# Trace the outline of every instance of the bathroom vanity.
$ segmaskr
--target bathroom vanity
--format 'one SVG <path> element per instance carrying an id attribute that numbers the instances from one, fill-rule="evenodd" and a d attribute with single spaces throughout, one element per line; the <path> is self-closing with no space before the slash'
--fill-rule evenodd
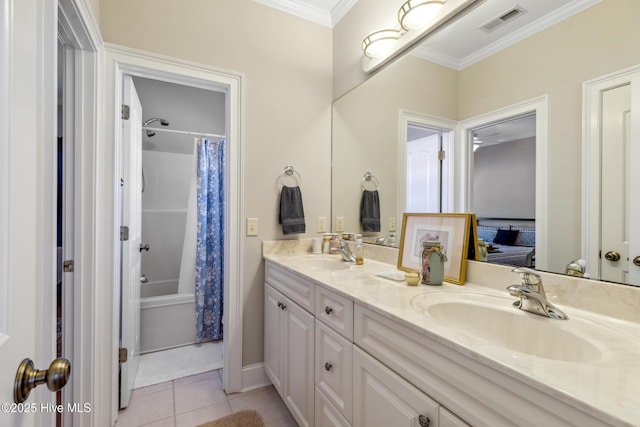
<path id="1" fill-rule="evenodd" d="M 635 318 L 621 319 L 563 304 L 562 298 L 569 298 L 569 292 L 554 286 L 545 275 L 548 295 L 569 315 L 569 320 L 555 320 L 518 310 L 504 288 L 519 279 L 504 272 L 495 276 L 494 287 L 471 283 L 461 286 L 446 283 L 439 287 L 413 286 L 379 277 L 379 273 L 392 271 L 396 266 L 367 259 L 363 267 L 350 264 L 333 255 L 314 255 L 295 250 L 265 251 L 265 369 L 276 389 L 300 426 L 359 426 L 363 427 L 416 426 L 446 427 L 459 426 L 640 426 L 640 325 Z M 624 287 L 621 299 L 638 298 L 637 290 Z"/>

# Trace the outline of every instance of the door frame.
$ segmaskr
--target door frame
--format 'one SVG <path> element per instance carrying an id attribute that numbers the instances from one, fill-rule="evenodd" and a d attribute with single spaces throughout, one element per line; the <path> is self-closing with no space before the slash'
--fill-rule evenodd
<path id="1" fill-rule="evenodd" d="M 471 159 L 473 155 L 472 138 L 471 131 L 476 128 L 513 117 L 531 113 L 536 113 L 536 184 L 535 188 L 536 206 L 535 210 L 536 216 L 536 269 L 546 270 L 548 265 L 549 200 L 549 95 L 543 95 L 539 97 L 460 121 L 458 132 L 455 166 L 456 175 L 455 184 L 455 212 L 470 212 L 472 193 L 472 170 Z"/>
<path id="2" fill-rule="evenodd" d="M 227 393 L 239 392 L 243 389 L 242 372 L 243 266 L 243 247 L 241 218 L 243 218 L 242 177 L 242 132 L 244 75 L 173 58 L 111 44 L 105 43 L 105 71 L 105 101 L 106 140 L 112 142 L 102 153 L 104 188 L 109 195 L 108 212 L 112 241 L 112 263 L 109 275 L 115 284 L 119 275 L 119 263 L 116 256 L 116 250 L 119 246 L 118 234 L 120 201 L 117 196 L 122 163 L 122 139 L 120 129 L 120 113 L 122 101 L 122 80 L 124 75 L 136 76 L 204 89 L 222 91 L 226 93 L 228 160 L 227 168 L 228 186 L 227 210 L 225 220 L 227 241 L 225 259 L 224 307 L 229 308 L 224 311 L 225 339 L 223 339 L 223 386 Z M 119 290 L 115 286 L 110 297 L 113 309 L 111 315 L 113 333 L 111 337 L 111 354 L 116 356 L 118 349 L 119 314 L 116 307 L 120 297 Z M 112 392 L 117 394 L 118 386 L 117 380 L 112 383 Z M 113 357 L 113 370 L 117 377 L 117 358 Z"/>
<path id="3" fill-rule="evenodd" d="M 72 215 L 74 226 L 73 248 L 74 252 L 73 293 L 67 301 L 71 305 L 65 314 L 65 323 L 73 327 L 65 329 L 67 345 L 64 350 L 72 353 L 65 355 L 73 360 L 70 389 L 63 389 L 65 402 L 76 403 L 92 403 L 91 414 L 83 413 L 65 414 L 65 422 L 81 425 L 89 418 L 92 425 L 107 425 L 107 421 L 112 419 L 111 407 L 105 403 L 110 402 L 110 396 L 103 386 L 108 379 L 110 366 L 104 355 L 104 348 L 99 337 L 104 337 L 106 324 L 99 314 L 103 311 L 100 303 L 106 284 L 100 272 L 104 239 L 99 234 L 99 201 L 97 197 L 98 175 L 99 167 L 95 154 L 101 141 L 100 132 L 99 106 L 101 102 L 100 82 L 101 78 L 102 38 L 95 18 L 85 0 L 58 0 L 52 7 L 53 25 L 47 37 L 57 44 L 58 32 L 64 32 L 74 57 L 68 64 L 73 66 L 73 87 L 68 89 L 73 96 L 73 117 L 68 120 L 67 134 L 72 135 L 74 163 L 73 167 L 74 183 L 72 187 L 74 203 Z M 51 185 L 55 185 L 55 175 L 48 176 L 48 170 L 44 177 Z M 55 103 L 55 79 L 51 95 Z M 43 69 L 56 69 L 54 64 Z M 56 201 L 51 200 L 53 209 Z M 52 53 L 55 57 L 55 48 Z"/>
<path id="4" fill-rule="evenodd" d="M 582 233 L 581 257 L 587 261 L 587 273 L 593 278 L 600 278 L 601 274 L 600 263 L 600 252 L 601 248 L 600 233 L 601 216 L 600 205 L 601 183 L 601 157 L 600 153 L 602 148 L 601 133 L 602 106 L 601 99 L 603 91 L 627 84 L 631 84 L 632 105 L 640 105 L 640 84 L 632 85 L 632 81 L 640 83 L 640 65 L 637 65 L 589 80 L 583 83 L 582 149 L 583 147 L 582 166 Z M 631 139 L 640 132 L 640 120 L 632 118 L 631 127 Z M 629 253 L 639 253 L 639 247 L 633 247 L 630 241 Z M 631 144 L 631 150 L 638 150 L 637 144 Z M 636 151 L 635 155 L 637 159 L 640 154 Z M 630 231 L 630 235 L 639 235 L 635 233 Z M 633 269 L 630 268 L 630 280 Z M 634 221 L 629 223 L 633 227 Z M 630 156 L 634 158 L 633 151 Z"/>

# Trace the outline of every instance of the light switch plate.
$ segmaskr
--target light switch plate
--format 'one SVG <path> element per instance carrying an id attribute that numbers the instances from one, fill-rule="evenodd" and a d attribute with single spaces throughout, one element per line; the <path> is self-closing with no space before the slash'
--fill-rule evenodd
<path id="1" fill-rule="evenodd" d="M 336 227 L 335 231 L 338 232 L 343 232 L 344 230 L 344 217 L 336 217 Z"/>
<path id="2" fill-rule="evenodd" d="M 389 232 L 395 232 L 396 230 L 396 217 L 389 217 L 388 226 Z"/>
<path id="3" fill-rule="evenodd" d="M 258 218 L 247 218 L 247 222 L 246 233 L 247 236 L 257 236 L 258 234 Z"/>
<path id="4" fill-rule="evenodd" d="M 320 233 L 324 233 L 327 231 L 326 226 L 326 217 L 318 217 L 317 220 L 317 232 Z"/>

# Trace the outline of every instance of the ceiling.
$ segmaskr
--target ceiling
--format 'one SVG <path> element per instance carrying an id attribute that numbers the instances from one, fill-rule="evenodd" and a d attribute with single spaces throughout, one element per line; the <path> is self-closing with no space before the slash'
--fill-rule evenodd
<path id="1" fill-rule="evenodd" d="M 601 1 L 602 0 L 486 0 L 485 2 L 452 24 L 430 36 L 412 54 L 447 67 L 460 70 L 557 23 Z M 314 22 L 333 28 L 359 0 L 254 0 L 261 3 Z M 515 8 L 520 9 L 522 13 L 512 19 L 505 20 L 490 33 L 480 28 L 504 15 Z M 405 0 L 378 0 L 382 1 L 396 1 L 399 9 Z"/>

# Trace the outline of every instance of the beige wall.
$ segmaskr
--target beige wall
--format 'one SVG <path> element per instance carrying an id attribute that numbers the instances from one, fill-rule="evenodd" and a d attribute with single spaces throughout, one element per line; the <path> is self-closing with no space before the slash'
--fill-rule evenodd
<path id="1" fill-rule="evenodd" d="M 103 38 L 107 42 L 166 55 L 244 74 L 243 166 L 244 216 L 259 218 L 259 237 L 244 237 L 244 284 L 243 366 L 263 361 L 263 263 L 261 259 L 261 241 L 284 238 L 277 220 L 279 191 L 277 180 L 286 164 L 292 164 L 302 176 L 302 189 L 307 228 L 306 236 L 296 234 L 295 238 L 315 236 L 317 216 L 330 217 L 330 161 L 332 70 L 331 30 L 249 0 L 194 0 L 187 3 L 172 0 L 108 0 L 101 3 L 100 21 Z"/>
<path id="2" fill-rule="evenodd" d="M 359 217 L 359 204 L 361 196 L 361 184 L 364 173 L 369 171 L 378 179 L 380 186 L 381 231 L 378 235 L 388 235 L 388 218 L 395 215 L 399 229 L 402 219 L 398 214 L 398 135 L 399 111 L 418 112 L 427 115 L 455 120 L 457 113 L 457 72 L 412 56 L 408 56 L 386 68 L 384 72 L 374 76 L 334 103 L 333 126 L 333 170 L 332 195 L 333 217 L 344 216 L 345 231 L 360 230 Z"/>
<path id="3" fill-rule="evenodd" d="M 554 243 L 550 248 L 549 266 L 552 271 L 562 270 L 568 261 L 581 256 L 581 216 L 582 110 L 582 85 L 584 81 L 640 63 L 640 27 L 637 22 L 640 15 L 640 2 L 636 0 L 604 0 L 598 4 L 542 32 L 459 72 L 459 119 L 465 119 L 548 93 L 550 106 L 549 179 L 549 231 Z"/>

